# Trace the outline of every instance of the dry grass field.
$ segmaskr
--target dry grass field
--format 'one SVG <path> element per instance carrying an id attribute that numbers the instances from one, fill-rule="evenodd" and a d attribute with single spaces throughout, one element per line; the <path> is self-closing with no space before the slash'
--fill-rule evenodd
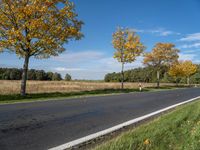
<path id="1" fill-rule="evenodd" d="M 69 81 L 71 82 L 63 81 L 28 81 L 27 84 L 27 93 L 43 93 L 62 92 L 69 92 L 84 91 L 88 91 L 100 89 L 119 89 L 121 84 L 119 83 L 115 83 L 97 82 L 77 81 Z M 0 95 L 12 94 L 16 94 L 20 92 L 20 87 L 21 81 L 5 80 L 0 80 Z M 125 83 L 125 88 L 129 89 L 134 88 L 138 88 L 138 83 Z M 157 84 L 148 83 L 144 83 L 143 86 L 146 87 L 151 87 L 156 85 Z M 161 84 L 162 86 L 166 85 L 170 85 L 168 84 Z"/>

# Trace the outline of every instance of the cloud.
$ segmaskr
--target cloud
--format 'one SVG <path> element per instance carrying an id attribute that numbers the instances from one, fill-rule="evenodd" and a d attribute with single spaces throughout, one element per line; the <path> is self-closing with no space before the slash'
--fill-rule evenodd
<path id="1" fill-rule="evenodd" d="M 182 61 L 189 60 L 190 60 L 195 63 L 198 64 L 200 63 L 200 60 L 198 58 L 198 54 L 194 54 L 193 52 L 193 54 L 189 53 L 182 53 L 180 54 L 179 55 L 179 60 L 184 60 Z"/>
<path id="2" fill-rule="evenodd" d="M 69 68 L 61 67 L 57 67 L 53 69 L 56 71 L 61 72 L 76 71 L 82 71 L 87 69 L 81 68 Z"/>
<path id="3" fill-rule="evenodd" d="M 180 41 L 190 41 L 188 42 L 193 41 L 200 41 L 200 33 L 192 33 L 194 34 L 189 34 L 185 37 L 180 39 Z"/>
<path id="4" fill-rule="evenodd" d="M 90 60 L 95 60 L 103 57 L 104 54 L 98 51 L 83 51 L 79 52 L 71 52 L 71 53 L 69 52 L 62 54 L 52 59 L 59 61 L 69 63 L 77 63 L 84 62 Z"/>
<path id="5" fill-rule="evenodd" d="M 181 53 L 180 55 L 179 53 L 179 59 L 182 60 L 194 60 L 196 56 L 196 54 L 185 54 Z"/>
<path id="6" fill-rule="evenodd" d="M 133 29 L 135 32 L 144 33 L 154 34 L 158 36 L 163 36 L 176 35 L 180 35 L 180 33 L 168 30 L 167 30 L 164 28 L 159 28 L 155 29 L 149 29 L 145 30 L 141 29 Z"/>
<path id="7" fill-rule="evenodd" d="M 196 43 L 190 44 L 185 44 L 181 46 L 178 47 L 180 48 L 199 48 L 200 46 L 200 42 Z"/>
<path id="8" fill-rule="evenodd" d="M 75 79 L 94 79 L 92 80 L 103 79 L 105 75 L 105 74 L 113 72 L 120 72 L 121 70 L 121 63 L 117 62 L 118 61 L 111 56 L 109 58 L 105 53 L 101 53 L 100 57 L 97 58 L 99 59 L 92 60 L 88 59 L 83 63 L 82 61 L 81 63 L 77 61 L 74 67 L 66 67 L 62 66 L 54 67 L 53 70 L 62 74 L 63 77 L 66 73 L 67 73 L 71 74 L 74 80 Z M 138 57 L 138 59 L 134 62 L 130 64 L 129 63 L 125 65 L 125 70 L 132 69 L 138 67 L 142 67 L 142 57 Z M 73 54 L 75 56 L 77 56 L 74 52 Z M 76 57 L 72 58 L 76 60 Z M 79 57 L 80 53 L 78 53 L 78 55 Z M 84 64 L 86 65 L 83 65 Z"/>

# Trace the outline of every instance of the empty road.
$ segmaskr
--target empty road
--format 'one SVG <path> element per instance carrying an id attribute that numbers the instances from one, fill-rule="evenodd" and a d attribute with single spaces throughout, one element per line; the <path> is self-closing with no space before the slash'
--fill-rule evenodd
<path id="1" fill-rule="evenodd" d="M 124 122 L 169 106 L 195 97 L 200 96 L 200 88 L 192 88 L 190 89 L 182 89 L 171 91 L 154 92 L 134 93 L 117 95 L 82 98 L 53 101 L 40 102 L 5 105 L 0 105 L 0 150 L 43 150 L 57 146 L 76 139 L 105 129 Z"/>

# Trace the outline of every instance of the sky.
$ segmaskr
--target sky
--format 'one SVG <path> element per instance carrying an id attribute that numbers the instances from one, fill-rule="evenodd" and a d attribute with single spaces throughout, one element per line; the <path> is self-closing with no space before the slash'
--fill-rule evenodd
<path id="1" fill-rule="evenodd" d="M 142 43 L 147 47 L 145 51 L 147 52 L 151 51 L 154 45 L 158 42 L 170 42 L 175 44 L 178 49 L 180 49 L 180 60 L 191 60 L 195 63 L 200 63 L 200 21 L 199 17 L 200 11 L 200 0 L 72 0 L 75 5 L 75 9 L 78 14 L 78 18 L 84 22 L 82 30 L 85 37 L 78 41 L 71 41 L 64 45 L 66 51 L 56 57 L 52 57 L 48 59 L 43 59 L 39 60 L 31 57 L 29 68 L 36 69 L 44 69 L 42 70 L 61 73 L 63 77 L 67 73 L 71 74 L 73 79 L 79 79 L 98 80 L 103 79 L 106 73 L 115 72 L 119 72 L 122 66 L 113 57 L 114 49 L 112 45 L 112 34 L 116 31 L 117 27 L 121 27 L 134 29 L 141 38 Z M 11 67 L 22 68 L 23 64 L 23 59 L 18 58 L 14 53 L 0 53 L 0 67 Z M 138 67 L 143 67 L 142 61 L 143 57 L 139 57 L 136 61 L 125 66 L 126 70 Z"/>

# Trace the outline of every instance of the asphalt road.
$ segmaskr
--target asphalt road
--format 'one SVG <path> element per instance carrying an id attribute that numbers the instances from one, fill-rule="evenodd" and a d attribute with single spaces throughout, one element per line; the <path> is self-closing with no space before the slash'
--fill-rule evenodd
<path id="1" fill-rule="evenodd" d="M 76 139 L 102 130 L 149 113 L 166 107 L 192 98 L 200 96 L 200 88 L 193 88 L 191 89 L 184 89 L 171 91 L 136 93 L 107 96 L 93 97 L 72 99 L 56 101 L 52 101 L 5 105 L 0 105 L 0 150 L 43 150 L 57 146 Z"/>

